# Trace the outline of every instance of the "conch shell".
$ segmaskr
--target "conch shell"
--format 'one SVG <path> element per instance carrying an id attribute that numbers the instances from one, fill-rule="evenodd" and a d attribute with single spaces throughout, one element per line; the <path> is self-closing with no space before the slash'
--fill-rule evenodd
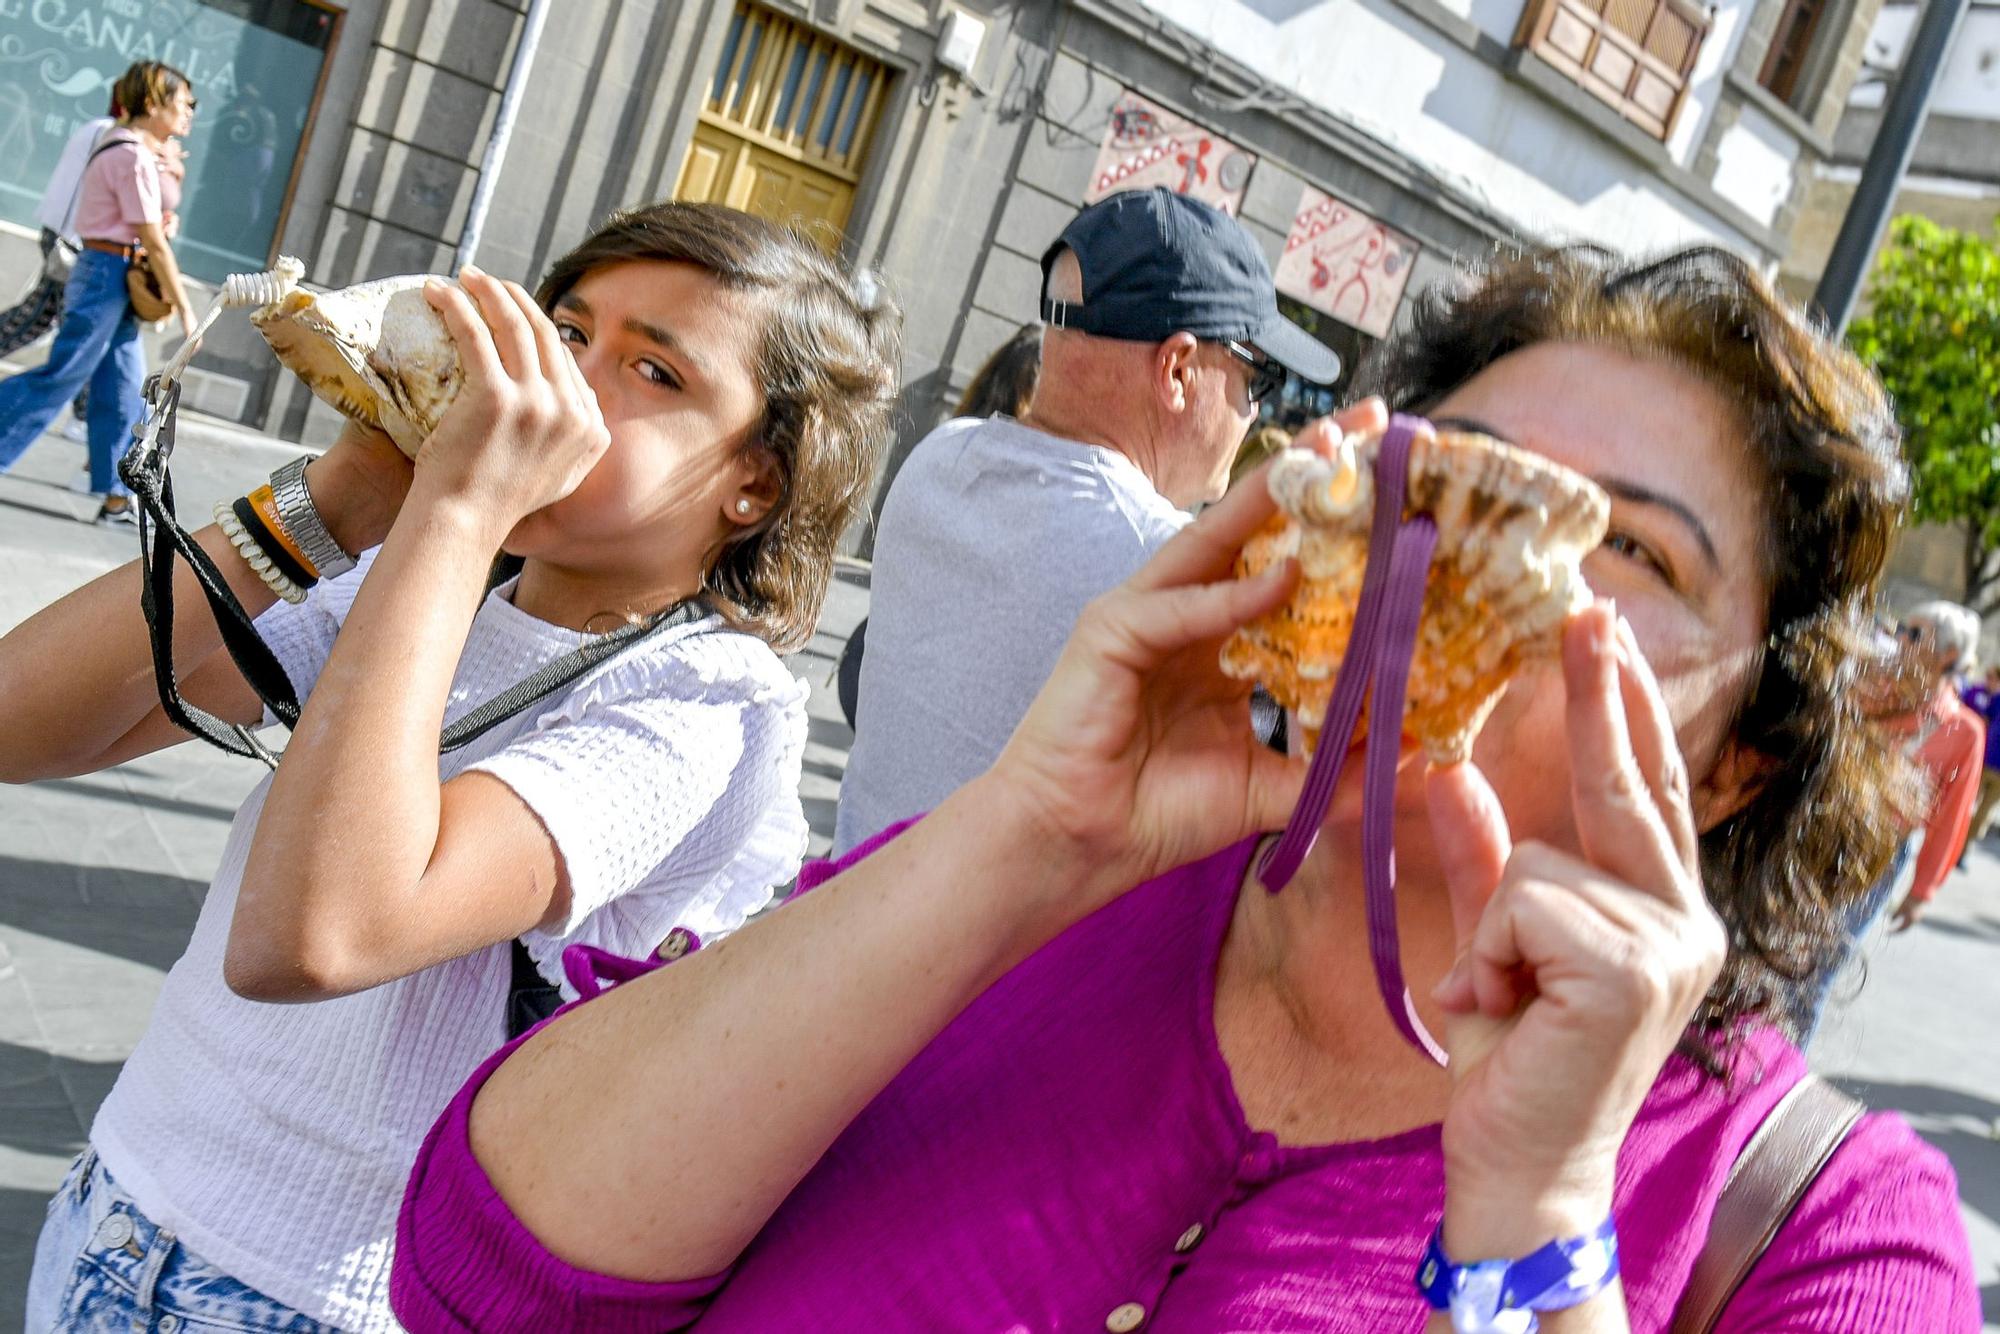
<path id="1" fill-rule="evenodd" d="M 1409 679 L 1403 731 L 1421 743 L 1430 759 L 1441 764 L 1463 760 L 1506 682 L 1528 662 L 1558 653 L 1562 622 L 1591 601 L 1579 561 L 1602 540 L 1609 514 L 1609 499 L 1591 480 L 1539 456 L 1471 432 L 1419 432 L 1411 444 L 1406 510 L 1431 515 L 1438 531 Z M 1234 634 L 1222 649 L 1221 668 L 1232 677 L 1259 681 L 1283 706 L 1296 712 L 1310 753 L 1351 635 L 1367 558 L 1374 504 L 1374 461 L 1380 437 L 1349 437 L 1333 461 L 1307 450 L 1286 450 L 1266 475 L 1279 512 L 1245 543 L 1238 573 L 1255 574 L 1290 556 L 1300 559 L 1301 580 L 1288 603 Z"/>
<path id="2" fill-rule="evenodd" d="M 279 293 L 251 313 L 250 320 L 270 344 L 280 361 L 302 379 L 314 394 L 350 418 L 381 429 L 413 458 L 463 384 L 457 349 L 443 321 L 422 296 L 426 275 L 394 276 L 316 295 L 296 286 L 304 267 L 288 256 L 270 274 L 279 281 Z"/>

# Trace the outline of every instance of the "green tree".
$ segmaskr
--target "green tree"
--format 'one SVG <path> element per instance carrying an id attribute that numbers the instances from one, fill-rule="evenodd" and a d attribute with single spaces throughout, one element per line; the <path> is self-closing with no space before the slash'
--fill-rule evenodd
<path id="1" fill-rule="evenodd" d="M 1856 352 L 1878 372 L 1893 399 L 1911 469 L 1914 521 L 1959 526 L 1964 538 L 1965 602 L 1983 615 L 2000 612 L 2000 238 L 1946 228 L 1919 216 L 1895 218 L 1871 285 L 1869 314 L 1850 325 L 1849 339 Z"/>

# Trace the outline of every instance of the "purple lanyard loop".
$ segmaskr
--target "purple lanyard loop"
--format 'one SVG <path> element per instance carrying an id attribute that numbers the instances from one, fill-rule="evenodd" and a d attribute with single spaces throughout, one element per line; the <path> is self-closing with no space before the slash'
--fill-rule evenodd
<path id="1" fill-rule="evenodd" d="M 1338 673 L 1302 795 L 1284 831 L 1259 862 L 1258 877 L 1272 894 L 1290 882 L 1313 846 L 1332 800 L 1372 680 L 1371 727 L 1366 743 L 1361 847 L 1371 957 L 1384 1004 L 1404 1039 L 1443 1065 L 1447 1056 L 1419 1019 L 1402 974 L 1394 897 L 1393 799 L 1407 686 L 1429 565 L 1438 538 L 1435 523 L 1427 515 L 1403 519 L 1410 449 L 1421 419 L 1398 413 L 1381 440 L 1374 465 L 1375 495 L 1369 551 L 1348 649 Z"/>

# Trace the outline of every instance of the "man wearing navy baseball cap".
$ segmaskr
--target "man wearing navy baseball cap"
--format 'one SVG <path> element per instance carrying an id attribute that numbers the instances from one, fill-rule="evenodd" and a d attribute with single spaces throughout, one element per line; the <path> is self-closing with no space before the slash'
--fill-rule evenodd
<path id="1" fill-rule="evenodd" d="M 1258 405 L 1290 376 L 1330 384 L 1341 370 L 1335 354 L 1279 315 L 1271 271 L 1250 232 L 1219 209 L 1163 189 L 1116 194 L 1084 208 L 1047 249 L 1042 262 L 1042 365 L 1032 401 L 1019 418 L 959 419 L 939 427 L 916 446 L 891 488 L 877 533 L 866 644 L 855 711 L 856 738 L 842 782 L 834 849 L 843 852 L 894 822 L 927 809 L 990 765 L 1046 678 L 1084 603 L 1125 579 L 1187 522 L 1192 507 L 1220 496 Z"/>

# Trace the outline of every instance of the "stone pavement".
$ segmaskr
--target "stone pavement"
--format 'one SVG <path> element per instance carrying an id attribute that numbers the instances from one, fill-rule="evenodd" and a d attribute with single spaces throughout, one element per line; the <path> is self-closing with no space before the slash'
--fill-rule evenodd
<path id="1" fill-rule="evenodd" d="M 102 774 L 0 790 L 0 1329 L 19 1311 L 43 1206 L 143 1027 L 162 977 L 182 949 L 237 804 L 262 774 L 257 765 L 185 745 Z M 1926 922 L 1907 936 L 1873 942 L 1865 990 L 1832 1012 L 1814 1063 L 1876 1106 L 1901 1111 L 1955 1162 L 1991 1331 L 2000 1328 L 2000 1043 L 1992 1040 L 2000 994 L 2000 856 L 1980 847 Z M 135 551 L 131 529 L 103 530 L 84 525 L 95 504 L 62 488 L 83 455 L 79 447 L 49 436 L 0 481 L 0 631 Z M 803 795 L 817 850 L 825 847 L 851 734 L 840 719 L 830 680 L 834 660 L 866 605 L 866 569 L 841 568 L 821 632 L 791 666 L 814 686 Z M 241 492 L 289 455 L 289 447 L 235 431 L 186 423 L 175 472 L 185 515 L 206 515 L 214 500 Z"/>

